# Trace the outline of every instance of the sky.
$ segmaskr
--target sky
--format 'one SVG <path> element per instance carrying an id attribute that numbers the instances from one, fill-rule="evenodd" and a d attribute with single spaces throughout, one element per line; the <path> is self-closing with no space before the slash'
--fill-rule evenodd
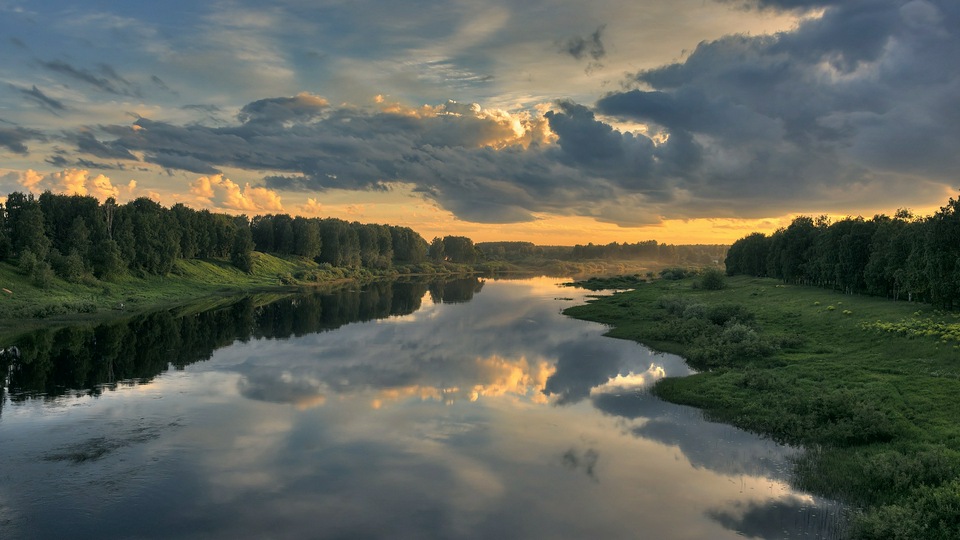
<path id="1" fill-rule="evenodd" d="M 466 235 L 477 241 L 520 240 L 546 244 L 655 240 L 672 243 L 728 243 L 753 231 L 771 232 L 798 215 L 871 215 L 907 208 L 921 215 L 931 213 L 957 193 L 960 151 L 960 2 L 947 0 L 527 0 L 523 2 L 447 0 L 113 1 L 0 0 L 0 193 L 55 191 L 128 201 L 138 197 L 234 214 L 284 213 L 410 226 L 427 238 L 448 234 Z"/>

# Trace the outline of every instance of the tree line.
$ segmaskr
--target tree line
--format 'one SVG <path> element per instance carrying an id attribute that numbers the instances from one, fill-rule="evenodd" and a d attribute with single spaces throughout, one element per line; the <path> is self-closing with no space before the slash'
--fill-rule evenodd
<path id="1" fill-rule="evenodd" d="M 646 240 L 633 243 L 579 244 L 572 246 L 539 246 L 529 242 L 485 242 L 477 244 L 477 248 L 487 260 L 520 261 L 531 258 L 547 258 L 565 261 L 616 260 L 640 260 L 653 261 L 669 264 L 714 265 L 723 259 L 728 246 L 707 244 L 687 245 L 676 245 L 661 243 L 655 240 Z"/>
<path id="2" fill-rule="evenodd" d="M 754 233 L 740 239 L 731 246 L 726 258 L 726 270 L 729 275 L 742 274 L 777 278 L 789 283 L 810 284 L 851 293 L 857 293 L 928 302 L 938 307 L 949 308 L 960 307 L 960 201 L 952 199 L 932 216 L 916 217 L 906 210 L 900 210 L 892 216 L 880 214 L 868 220 L 861 217 L 848 217 L 832 223 L 825 217 L 799 216 L 790 225 L 769 235 Z"/>
<path id="3" fill-rule="evenodd" d="M 362 267 L 376 269 L 387 269 L 400 264 L 418 264 L 426 261 L 428 244 L 418 233 L 407 227 L 349 222 L 335 218 L 318 218 L 292 217 L 286 214 L 255 216 L 250 225 L 255 251 L 284 255 L 295 255 L 313 259 L 318 263 L 341 267 Z"/>
<path id="4" fill-rule="evenodd" d="M 55 274 L 70 282 L 80 282 L 86 275 L 108 280 L 124 273 L 162 275 L 170 273 L 178 259 L 226 259 L 243 271 L 252 272 L 254 251 L 286 255 L 298 255 L 335 266 L 387 269 L 396 264 L 417 264 L 426 260 L 428 245 L 418 233 L 407 227 L 364 224 L 331 218 L 323 219 L 273 215 L 257 216 L 252 219 L 190 208 L 180 203 L 168 208 L 147 198 L 139 198 L 123 205 L 111 198 L 102 203 L 92 196 L 54 194 L 48 191 L 38 196 L 16 192 L 10 194 L 0 212 L 0 261 L 13 263 L 38 286 L 47 286 Z"/>

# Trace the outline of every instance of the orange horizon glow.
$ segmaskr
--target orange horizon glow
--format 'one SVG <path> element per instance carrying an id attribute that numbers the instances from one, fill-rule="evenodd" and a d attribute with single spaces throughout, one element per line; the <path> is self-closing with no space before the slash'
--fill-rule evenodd
<path id="1" fill-rule="evenodd" d="M 281 203 L 281 196 L 274 191 L 232 181 L 223 174 L 197 177 L 186 192 L 143 190 L 134 178 L 115 187 L 109 178 L 101 174 L 93 177 L 87 170 L 71 169 L 45 175 L 29 169 L 21 175 L 21 191 L 36 195 L 45 190 L 70 195 L 92 195 L 101 200 L 113 195 L 122 203 L 144 195 L 167 207 L 182 203 L 192 208 L 235 215 L 285 214 L 315 218 L 335 218 L 363 223 L 378 223 L 412 228 L 427 240 L 448 235 L 465 236 L 476 242 L 521 241 L 543 246 L 567 246 L 592 244 L 631 243 L 653 240 L 673 245 L 712 244 L 728 245 L 756 231 L 768 235 L 788 225 L 799 216 L 826 216 L 831 222 L 857 215 L 869 219 L 878 214 L 894 215 L 895 209 L 882 209 L 842 214 L 825 212 L 797 212 L 762 218 L 710 218 L 662 219 L 660 223 L 632 227 L 601 221 L 592 217 L 534 213 L 533 221 L 513 223 L 476 223 L 462 220 L 436 203 L 413 191 L 410 185 L 396 184 L 390 191 L 357 193 L 343 190 L 331 190 L 313 197 L 296 194 Z M 915 216 L 928 216 L 940 210 L 940 204 L 910 209 Z"/>

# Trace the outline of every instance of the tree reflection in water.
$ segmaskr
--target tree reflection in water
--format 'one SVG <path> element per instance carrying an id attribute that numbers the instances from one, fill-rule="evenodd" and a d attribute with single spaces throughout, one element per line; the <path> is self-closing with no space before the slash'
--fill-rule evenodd
<path id="1" fill-rule="evenodd" d="M 410 314 L 418 310 L 427 291 L 435 303 L 455 303 L 468 301 L 483 288 L 483 280 L 473 277 L 431 282 L 377 282 L 358 289 L 307 292 L 283 297 L 243 297 L 217 309 L 198 311 L 185 307 L 142 314 L 129 319 L 97 325 L 38 330 L 19 337 L 0 353 L 0 371 L 8 375 L 7 387 L 14 402 L 38 396 L 53 398 L 73 393 L 96 395 L 119 384 L 132 384 L 149 381 L 170 368 L 181 369 L 193 363 L 209 359 L 213 352 L 236 341 L 246 342 L 250 339 L 282 339 L 333 330 L 347 324 Z"/>

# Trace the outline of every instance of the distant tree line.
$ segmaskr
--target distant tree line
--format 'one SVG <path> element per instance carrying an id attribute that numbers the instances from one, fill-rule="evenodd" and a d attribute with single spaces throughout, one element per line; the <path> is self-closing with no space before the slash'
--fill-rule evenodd
<path id="1" fill-rule="evenodd" d="M 727 245 L 676 245 L 660 243 L 655 240 L 647 240 L 634 243 L 625 243 L 594 244 L 567 246 L 538 246 L 528 242 L 486 242 L 477 244 L 478 249 L 486 259 L 514 261 L 535 257 L 550 258 L 567 261 L 610 260 L 644 260 L 672 264 L 710 265 L 719 263 L 727 250 Z"/>
<path id="2" fill-rule="evenodd" d="M 950 199 L 947 205 L 930 217 L 915 217 L 905 210 L 898 211 L 893 217 L 878 214 L 869 220 L 850 217 L 831 223 L 825 218 L 798 217 L 788 227 L 779 229 L 769 236 L 759 233 L 753 233 L 735 242 L 729 250 L 725 264 L 728 275 L 741 274 L 774 277 L 790 283 L 810 284 L 851 293 L 860 293 L 900 299 L 925 301 L 944 308 L 960 308 L 960 201 Z"/>
<path id="3" fill-rule="evenodd" d="M 139 198 L 126 204 L 118 204 L 112 197 L 101 203 L 92 196 L 54 194 L 48 191 L 35 198 L 32 194 L 10 193 L 0 212 L 0 259 L 14 264 L 38 286 L 47 286 L 55 274 L 72 283 L 91 275 L 99 279 L 110 279 L 127 272 L 139 275 L 164 275 L 170 272 L 178 259 L 225 259 L 246 273 L 252 271 L 254 250 L 282 255 L 298 255 L 335 266 L 362 267 L 384 269 L 396 264 L 417 264 L 426 260 L 428 243 L 410 228 L 384 225 L 369 225 L 335 219 L 323 219 L 270 215 L 249 218 L 193 209 L 181 204 L 166 208 L 147 198 Z"/>

